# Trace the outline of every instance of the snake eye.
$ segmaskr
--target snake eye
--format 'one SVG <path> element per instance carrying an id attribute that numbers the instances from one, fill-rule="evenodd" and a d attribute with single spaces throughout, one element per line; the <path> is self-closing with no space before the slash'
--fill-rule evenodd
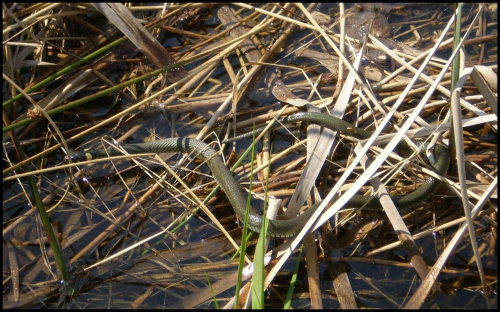
<path id="1" fill-rule="evenodd" d="M 63 159 L 64 164 L 65 162 L 66 164 L 67 162 L 68 164 L 70 157 L 73 162 L 73 157 L 70 155 L 65 155 Z"/>

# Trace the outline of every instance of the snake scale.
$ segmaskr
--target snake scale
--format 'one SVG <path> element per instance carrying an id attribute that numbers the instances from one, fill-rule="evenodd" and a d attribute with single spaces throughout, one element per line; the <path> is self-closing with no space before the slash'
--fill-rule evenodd
<path id="1" fill-rule="evenodd" d="M 169 152 L 192 153 L 206 162 L 213 174 L 215 179 L 227 196 L 236 214 L 243 221 L 245 216 L 247 200 L 242 191 L 240 186 L 215 150 L 205 143 L 195 139 L 182 137 L 158 140 L 146 143 L 123 145 L 123 149 L 130 154 L 147 153 L 162 153 Z M 371 136 L 372 132 L 355 127 L 349 123 L 335 117 L 326 114 L 305 112 L 286 117 L 280 120 L 281 124 L 288 124 L 301 121 L 314 123 L 359 139 L 365 139 Z M 296 235 L 304 226 L 319 205 L 317 204 L 296 217 L 288 220 L 270 220 L 267 235 L 273 237 L 290 237 Z M 390 197 L 401 211 L 407 211 L 430 197 L 441 182 L 430 176 L 422 185 L 415 190 L 404 195 Z M 441 145 L 436 145 L 434 149 L 436 161 L 432 168 L 438 175 L 443 175 L 447 172 L 450 161 L 449 149 Z M 373 209 L 381 209 L 380 202 L 376 196 L 354 195 L 347 205 L 354 208 L 364 206 Z M 109 149 L 107 154 L 105 150 L 98 150 L 83 152 L 76 152 L 70 156 L 75 160 L 85 158 L 90 159 L 106 157 L 108 154 L 112 156 L 121 155 L 121 151 L 114 149 Z M 260 232 L 263 221 L 262 216 L 250 211 L 248 227 L 253 231 Z M 398 149 L 409 149 L 406 142 L 402 141 L 398 145 Z M 419 146 L 421 155 L 425 155 L 426 143 Z"/>

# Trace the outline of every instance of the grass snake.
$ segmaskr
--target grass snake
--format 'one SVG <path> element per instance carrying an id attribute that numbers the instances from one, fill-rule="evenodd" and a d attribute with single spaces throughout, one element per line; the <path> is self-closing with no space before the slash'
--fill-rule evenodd
<path id="1" fill-rule="evenodd" d="M 227 196 L 236 214 L 240 219 L 244 220 L 246 209 L 247 198 L 243 193 L 238 182 L 234 178 L 217 152 L 207 144 L 195 139 L 182 137 L 158 140 L 146 143 L 123 145 L 123 149 L 130 154 L 147 153 L 162 153 L 169 152 L 192 153 L 206 162 L 213 174 L 215 179 Z M 326 114 L 305 112 L 286 117 L 280 120 L 281 124 L 287 124 L 302 121 L 318 124 L 330 129 L 335 130 L 359 139 L 368 139 L 373 132 L 358 128 L 345 121 Z M 318 203 L 295 218 L 285 220 L 270 220 L 267 235 L 273 237 L 290 237 L 295 235 L 300 231 L 319 205 Z M 390 196 L 400 211 L 408 211 L 430 197 L 441 182 L 430 176 L 423 184 L 413 191 L 401 196 Z M 435 145 L 434 152 L 436 161 L 432 168 L 438 175 L 443 175 L 447 172 L 450 161 L 449 149 L 441 145 Z M 354 195 L 347 204 L 349 207 L 356 208 L 364 206 L 370 209 L 382 209 L 377 196 Z M 76 152 L 70 156 L 75 160 L 85 158 L 90 159 L 106 157 L 107 155 L 114 156 L 123 154 L 115 148 L 107 150 L 98 150 L 83 152 Z M 262 216 L 250 211 L 248 227 L 253 231 L 260 232 L 263 220 Z M 408 150 L 409 147 L 406 142 L 402 141 L 398 145 L 398 150 Z M 420 145 L 420 154 L 425 155 L 426 143 Z"/>

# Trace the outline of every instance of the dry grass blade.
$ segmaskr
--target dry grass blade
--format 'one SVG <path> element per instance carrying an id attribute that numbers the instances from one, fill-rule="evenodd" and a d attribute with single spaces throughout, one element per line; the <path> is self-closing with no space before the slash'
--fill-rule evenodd
<path id="1" fill-rule="evenodd" d="M 336 132 L 328 129 L 324 129 L 319 137 L 310 136 L 312 131 L 308 131 L 308 163 L 294 193 L 290 201 L 287 212 L 288 217 L 296 215 L 309 193 L 329 152 L 334 143 Z M 345 109 L 350 98 L 350 95 L 354 86 L 354 74 L 350 74 L 347 79 L 340 93 L 339 98 L 333 110 L 332 116 L 342 119 Z M 318 30 L 321 29 L 314 19 L 302 5 L 298 5 L 312 23 L 316 26 Z M 361 61 L 364 49 L 361 49 L 355 63 L 354 67 L 357 70 Z M 314 131 L 320 131 L 317 125 Z"/>
<path id="2" fill-rule="evenodd" d="M 459 48 L 452 50 L 455 9 L 446 4 L 324 3 L 186 3 L 176 4 L 2 3 L 4 47 L 3 155 L 6 162 L 3 170 L 4 308 L 131 308 L 140 309 L 245 307 L 258 300 L 262 308 L 397 308 L 496 308 L 496 208 L 498 164 L 496 5 L 463 4 Z M 224 161 L 245 195 L 251 193 L 251 207 L 260 215 L 269 195 L 276 196 L 288 210 L 276 219 L 292 215 L 305 203 L 320 202 L 320 207 L 296 238 L 272 238 L 255 256 L 256 232 L 243 239 L 241 223 L 215 179 L 211 167 L 197 156 L 177 152 L 133 154 L 131 144 L 173 137 L 198 138 L 213 147 Z M 306 122 L 279 124 L 279 118 L 307 111 L 331 114 L 374 135 L 362 140 L 341 132 L 335 133 Z M 404 151 L 402 140 L 415 147 L 425 142 L 451 147 L 453 165 L 446 174 L 435 174 L 432 157 Z M 410 209 L 397 209 L 389 198 L 408 197 L 434 178 L 442 182 L 433 194 Z M 44 233 L 27 184 L 29 178 L 46 206 L 54 234 Z M 101 157 L 111 149 L 132 154 L 67 163 L 61 146 Z M 47 237 L 57 240 L 72 279 L 66 284 L 59 282 L 54 253 Z M 358 195 L 379 196 L 384 211 L 348 207 Z M 257 259 L 271 259 L 266 271 L 247 266 L 240 284 L 236 270 Z M 458 53 L 465 62 L 458 78 L 447 68 Z M 258 275 L 265 278 L 257 292 L 266 296 L 256 300 L 250 293 Z M 245 138 L 230 138 L 262 128 L 255 143 Z M 307 263 L 295 256 L 300 243 L 305 245 Z M 251 161 L 248 150 L 267 155 Z M 20 159 L 16 147 L 20 144 L 28 159 Z M 294 273 L 290 273 L 290 264 L 298 259 Z M 219 143 L 220 138 L 229 139 L 232 145 Z M 259 141 L 265 131 L 269 142 Z M 334 141 L 334 152 L 325 158 Z M 241 287 L 238 303 L 234 292 Z M 449 104 L 453 94 L 453 116 Z"/>
<path id="3" fill-rule="evenodd" d="M 404 246 L 409 257 L 409 260 L 412 264 L 422 280 L 429 273 L 423 257 L 413 239 L 397 208 L 391 199 L 385 187 L 383 186 L 378 177 L 373 177 L 370 182 L 374 188 L 374 193 L 378 196 L 382 206 L 390 222 L 402 245 Z M 361 165 L 365 168 L 371 164 L 365 156 L 361 161 Z M 359 156 L 360 153 L 360 148 L 359 145 L 354 149 Z M 438 290 L 437 286 L 435 290 Z"/>
<path id="4" fill-rule="evenodd" d="M 433 267 L 417 291 L 406 305 L 405 308 L 413 308 L 420 306 L 436 281 L 446 262 L 463 238 L 468 228 L 467 222 L 464 222 L 460 227 L 446 248 L 437 260 Z M 497 178 L 496 178 L 490 185 L 480 201 L 475 205 L 471 211 L 471 218 L 474 219 L 493 192 L 497 187 Z"/>
<path id="5" fill-rule="evenodd" d="M 102 13 L 136 45 L 158 68 L 168 66 L 176 62 L 175 60 L 151 34 L 143 26 L 139 24 L 134 16 L 127 10 L 123 4 L 117 3 L 93 3 L 94 6 Z M 187 72 L 182 68 L 176 68 L 178 69 L 167 74 L 167 79 L 174 83 L 187 76 Z"/>
<path id="6" fill-rule="evenodd" d="M 364 146 L 361 151 L 334 187 L 326 197 L 312 217 L 311 220 L 298 235 L 298 238 L 305 234 L 313 223 L 315 224 L 314 229 L 328 220 L 341 209 L 341 208 L 359 189 L 374 174 L 377 169 L 392 151 L 408 129 L 426 102 L 437 86 L 436 81 L 430 88 L 415 110 L 409 117 L 400 130 L 384 149 L 384 154 L 381 154 L 363 174 L 358 179 L 354 185 L 335 202 L 325 214 L 315 222 L 314 221 L 319 216 L 336 194 L 342 183 L 344 183 L 348 176 L 359 162 L 361 158 L 367 151 L 375 139 L 389 120 L 392 114 L 395 110 L 402 101 L 407 93 L 418 78 L 418 75 L 415 75 L 410 83 L 400 97 L 398 101 L 380 124 L 380 126 Z M 291 253 L 286 251 L 276 266 L 279 267 L 280 263 L 284 262 Z M 291 250 L 297 247 L 300 239 L 296 238 L 291 244 Z M 266 282 L 269 282 L 277 272 L 277 270 L 270 273 Z M 448 29 L 452 26 L 453 18 L 448 24 Z M 426 63 L 424 62 L 419 72 L 423 71 Z M 446 71 L 444 68 L 440 75 L 443 76 Z M 431 57 L 426 57 L 427 62 Z M 441 36 L 441 40 L 437 44 L 442 40 L 444 36 Z"/>
<path id="7" fill-rule="evenodd" d="M 463 75 L 456 84 L 451 99 L 453 122 L 454 130 L 453 128 L 456 150 L 457 164 L 459 183 L 461 186 L 461 196 L 463 207 L 467 222 L 468 230 L 471 241 L 472 248 L 477 260 L 476 263 L 482 282 L 485 292 L 487 288 L 484 278 L 484 270 L 482 265 L 477 247 L 473 222 L 470 213 L 471 204 L 470 206 L 466 190 L 466 180 L 464 147 L 462 127 L 462 119 L 460 114 L 461 112 L 459 101 L 460 95 L 460 91 L 466 79 L 470 72 L 464 71 Z"/>
<path id="8" fill-rule="evenodd" d="M 437 232 L 442 231 L 455 226 L 463 224 L 466 220 L 466 217 L 461 217 L 463 218 L 456 219 L 450 222 L 434 228 L 427 230 L 414 234 L 412 238 L 415 240 L 423 238 L 434 234 Z M 373 256 L 385 251 L 395 248 L 402 245 L 402 242 L 398 241 L 393 243 L 371 251 L 366 255 Z M 490 208 L 489 210 L 485 210 L 481 212 L 478 216 L 484 216 L 494 211 Z"/>

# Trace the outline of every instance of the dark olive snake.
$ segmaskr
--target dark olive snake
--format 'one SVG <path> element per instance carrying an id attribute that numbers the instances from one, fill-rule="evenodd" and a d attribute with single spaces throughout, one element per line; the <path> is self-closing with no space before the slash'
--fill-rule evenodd
<path id="1" fill-rule="evenodd" d="M 242 191 L 240 186 L 216 151 L 205 143 L 191 138 L 179 137 L 159 140 L 146 143 L 123 145 L 123 149 L 130 154 L 175 152 L 186 153 L 192 153 L 206 162 L 213 174 L 215 179 L 227 196 L 236 214 L 243 221 L 245 216 L 247 200 Z M 293 115 L 279 120 L 282 125 L 302 121 L 314 123 L 359 139 L 366 139 L 371 136 L 372 132 L 360 129 L 340 119 L 326 114 L 305 112 Z M 421 203 L 431 196 L 441 182 L 437 179 L 430 177 L 419 187 L 413 191 L 401 196 L 390 196 L 394 203 L 401 211 L 407 211 Z M 319 205 L 317 204 L 295 218 L 284 220 L 270 220 L 267 235 L 273 237 L 288 237 L 296 235 L 304 226 Z M 436 161 L 433 165 L 433 170 L 440 175 L 446 174 L 450 161 L 450 155 L 448 149 L 441 145 L 435 145 L 434 153 Z M 377 196 L 354 195 L 347 203 L 348 207 L 356 208 L 364 206 L 373 209 L 382 209 Z M 100 150 L 81 152 L 77 152 L 71 156 L 72 160 L 84 158 L 90 159 L 121 155 L 120 150 L 110 149 L 106 151 Z M 253 231 L 258 232 L 262 229 L 263 217 L 251 211 L 248 220 L 248 227 Z M 398 149 L 409 149 L 406 142 L 402 141 L 398 145 Z M 420 147 L 420 155 L 425 155 L 424 151 L 427 146 L 424 142 Z"/>

